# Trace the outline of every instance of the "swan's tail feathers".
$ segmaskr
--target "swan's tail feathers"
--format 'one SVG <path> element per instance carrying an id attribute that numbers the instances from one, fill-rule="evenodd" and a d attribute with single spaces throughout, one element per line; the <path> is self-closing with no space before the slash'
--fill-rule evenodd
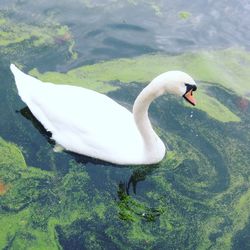
<path id="1" fill-rule="evenodd" d="M 12 65 L 11 63 L 10 68 L 14 76 L 16 85 L 18 90 L 18 93 L 22 100 L 25 102 L 30 98 L 30 96 L 37 86 L 40 85 L 41 81 L 35 78 L 24 73 L 13 64 Z"/>

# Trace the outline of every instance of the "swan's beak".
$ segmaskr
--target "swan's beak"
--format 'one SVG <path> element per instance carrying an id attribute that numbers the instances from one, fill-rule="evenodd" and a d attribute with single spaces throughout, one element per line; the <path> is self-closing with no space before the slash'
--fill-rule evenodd
<path id="1" fill-rule="evenodd" d="M 187 85 L 187 90 L 185 94 L 183 96 L 188 102 L 194 106 L 196 105 L 196 100 L 193 95 L 193 90 L 194 92 L 197 88 L 196 85 Z"/>

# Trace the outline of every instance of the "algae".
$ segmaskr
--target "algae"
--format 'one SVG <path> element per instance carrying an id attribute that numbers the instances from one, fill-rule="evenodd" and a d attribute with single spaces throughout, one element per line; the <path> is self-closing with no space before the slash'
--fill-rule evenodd
<path id="1" fill-rule="evenodd" d="M 64 27 L 57 22 L 49 19 L 45 19 L 42 23 L 37 24 L 35 23 L 31 24 L 25 23 L 20 22 L 18 23 L 11 19 L 11 17 L 5 17 L 3 14 L 0 20 L 0 41 L 1 55 L 12 58 L 17 62 L 19 57 L 20 57 L 21 53 L 32 48 L 35 49 L 39 49 L 46 46 L 49 47 L 60 47 L 64 47 L 68 48 L 68 53 L 74 61 L 77 57 L 77 53 L 73 49 L 75 43 L 72 35 L 68 27 L 64 25 Z M 16 52 L 17 48 L 19 48 L 19 53 Z"/>
<path id="2" fill-rule="evenodd" d="M 224 105 L 216 98 L 210 95 L 206 90 L 206 85 L 202 85 L 204 86 L 200 86 L 199 90 L 196 95 L 196 99 L 199 107 L 195 107 L 205 112 L 215 119 L 222 122 L 240 122 L 240 117 L 239 117 L 231 111 L 228 107 Z"/>
<path id="3" fill-rule="evenodd" d="M 97 162 L 93 164 L 78 161 L 72 156 L 60 156 L 63 160 L 56 162 L 56 156 L 50 157 L 46 154 L 48 145 L 42 147 L 36 155 L 35 161 L 38 166 L 42 158 L 46 163 L 57 166 L 48 171 L 40 169 L 36 166 L 27 166 L 23 153 L 28 158 L 31 145 L 22 147 L 0 139 L 0 245 L 1 249 L 165 249 L 238 249 L 239 245 L 235 244 L 235 237 L 246 229 L 242 237 L 248 235 L 250 210 L 249 205 L 250 194 L 249 145 L 250 138 L 249 129 L 249 52 L 240 48 L 212 51 L 200 51 L 171 56 L 162 54 L 146 55 L 130 59 L 120 59 L 84 66 L 65 73 L 48 72 L 43 74 L 38 61 L 24 59 L 23 54 L 28 52 L 34 56 L 40 57 L 55 50 L 57 45 L 63 45 L 63 50 L 70 50 L 71 60 L 73 54 L 74 40 L 69 29 L 53 22 L 40 27 L 34 24 L 17 24 L 4 16 L 0 17 L 0 26 L 9 30 L 3 30 L 1 52 L 7 59 L 14 58 L 23 65 L 25 70 L 36 65 L 39 70 L 32 69 L 31 73 L 45 81 L 75 84 L 106 93 L 131 106 L 135 97 L 145 84 L 158 74 L 171 69 L 180 69 L 195 77 L 199 85 L 197 93 L 198 104 L 197 109 L 184 105 L 175 97 L 166 96 L 151 105 L 150 113 L 157 132 L 171 150 L 160 164 L 149 167 L 145 166 L 120 168 Z M 161 14 L 160 4 L 149 1 L 156 14 Z M 83 1 L 91 7 L 96 5 L 94 1 Z M 22 127 L 21 133 L 28 134 L 27 128 Z M 55 64 L 49 60 L 50 64 L 46 70 Z M 140 1 L 128 1 L 136 5 Z"/>
<path id="4" fill-rule="evenodd" d="M 250 174 L 246 163 L 249 156 L 249 149 L 245 147 L 250 135 L 245 128 L 249 122 L 249 115 L 233 110 L 243 119 L 238 123 L 222 123 L 208 117 L 198 110 L 193 110 L 193 118 L 190 117 L 190 108 L 184 107 L 175 97 L 167 97 L 152 105 L 153 120 L 157 120 L 161 129 L 156 129 L 162 139 L 170 145 L 172 149 L 160 164 L 149 167 L 142 166 L 131 169 L 131 174 L 127 182 L 122 181 L 118 184 L 111 177 L 116 168 L 98 170 L 107 184 L 106 188 L 99 187 L 86 166 L 73 160 L 68 162 L 68 170 L 65 174 L 55 171 L 46 171 L 31 167 L 27 167 L 21 151 L 16 145 L 1 140 L 0 155 L 0 161 L 1 181 L 9 185 L 9 190 L 0 198 L 0 224 L 7 225 L 4 232 L 0 230 L 0 247 L 19 249 L 42 249 L 46 248 L 57 249 L 71 247 L 76 249 L 82 247 L 100 249 L 104 246 L 108 248 L 122 249 L 149 248 L 153 249 L 172 248 L 188 246 L 189 249 L 223 249 L 231 249 L 234 235 L 246 225 L 249 215 L 249 187 L 242 175 Z M 225 96 L 231 94 L 230 99 L 234 99 L 232 93 L 221 87 Z M 148 187 L 144 190 L 139 187 L 145 181 Z M 161 109 L 162 105 L 172 107 L 167 111 Z M 228 133 L 228 128 L 233 129 L 234 133 Z M 214 93 L 218 94 L 219 89 L 214 88 Z M 245 131 L 244 140 L 240 134 Z M 122 90 L 123 86 L 117 92 Z"/>
<path id="5" fill-rule="evenodd" d="M 56 176 L 56 173 L 40 170 L 36 168 L 26 166 L 22 153 L 16 145 L 6 142 L 0 138 L 0 177 L 9 185 L 9 189 L 1 195 L 0 206 L 0 221 L 1 225 L 5 225 L 4 230 L 0 230 L 0 248 L 23 249 L 60 249 L 56 229 L 57 225 L 64 226 L 72 223 L 77 220 L 84 220 L 88 221 L 94 219 L 105 220 L 107 205 L 100 202 L 103 199 L 94 191 L 92 192 L 94 199 L 89 197 L 88 186 L 89 178 L 87 173 L 84 168 L 74 163 L 70 163 L 70 170 L 65 176 L 61 177 Z"/>
<path id="6" fill-rule="evenodd" d="M 202 110 L 212 117 L 222 122 L 239 122 L 240 118 L 235 114 L 228 107 L 223 104 L 210 93 L 207 90 L 207 86 L 219 85 L 230 89 L 240 95 L 245 95 L 249 92 L 248 82 L 250 79 L 250 75 L 247 69 L 250 64 L 250 56 L 247 51 L 240 49 L 226 49 L 228 50 L 209 51 L 205 51 L 188 53 L 175 56 L 171 56 L 159 54 L 151 55 L 145 55 L 130 59 L 118 59 L 85 66 L 71 70 L 66 73 L 51 72 L 41 73 L 35 68 L 28 73 L 44 81 L 48 81 L 58 83 L 70 84 L 89 88 L 100 92 L 105 93 L 118 89 L 120 86 L 113 83 L 117 82 L 128 83 L 135 82 L 146 84 L 159 74 L 169 70 L 182 70 L 192 75 L 194 79 L 199 81 L 199 88 L 202 91 L 196 91 L 197 98 L 200 102 L 196 108 Z M 238 63 L 244 63 L 244 67 L 240 67 Z M 235 74 L 235 68 L 237 68 L 237 72 Z"/>
<path id="7" fill-rule="evenodd" d="M 179 18 L 185 20 L 189 19 L 191 17 L 191 13 L 186 11 L 183 11 L 179 12 Z"/>

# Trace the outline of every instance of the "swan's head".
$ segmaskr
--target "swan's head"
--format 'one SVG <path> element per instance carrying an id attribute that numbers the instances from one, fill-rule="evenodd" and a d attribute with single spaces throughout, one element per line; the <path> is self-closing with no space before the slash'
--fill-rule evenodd
<path id="1" fill-rule="evenodd" d="M 161 74 L 153 80 L 159 83 L 160 81 L 162 88 L 163 86 L 163 91 L 169 93 L 184 97 L 184 99 L 193 105 L 196 105 L 196 101 L 193 95 L 193 92 L 197 90 L 197 86 L 195 82 L 192 78 L 192 77 L 185 73 L 180 71 L 168 71 L 168 72 Z"/>

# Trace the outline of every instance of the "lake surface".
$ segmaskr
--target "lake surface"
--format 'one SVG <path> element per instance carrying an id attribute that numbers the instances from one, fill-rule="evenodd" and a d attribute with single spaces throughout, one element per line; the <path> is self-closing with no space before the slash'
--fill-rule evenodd
<path id="1" fill-rule="evenodd" d="M 0 7 L 0 159 L 0 249 L 250 249 L 250 184 L 250 73 L 249 18 L 250 4 L 247 0 L 197 1 L 145 1 L 139 0 L 121 1 L 117 0 L 95 1 L 87 0 L 59 1 L 1 0 Z M 15 63 L 25 71 L 43 80 L 63 84 L 67 83 L 90 88 L 106 94 L 131 110 L 136 96 L 152 78 L 167 70 L 182 70 L 192 75 L 198 84 L 196 108 L 191 107 L 178 98 L 167 95 L 156 100 L 150 107 L 150 119 L 169 150 L 162 163 L 151 166 L 119 166 L 67 152 L 53 153 L 54 142 L 50 139 L 50 135 L 34 117 L 18 95 L 9 67 L 9 63 Z"/>

